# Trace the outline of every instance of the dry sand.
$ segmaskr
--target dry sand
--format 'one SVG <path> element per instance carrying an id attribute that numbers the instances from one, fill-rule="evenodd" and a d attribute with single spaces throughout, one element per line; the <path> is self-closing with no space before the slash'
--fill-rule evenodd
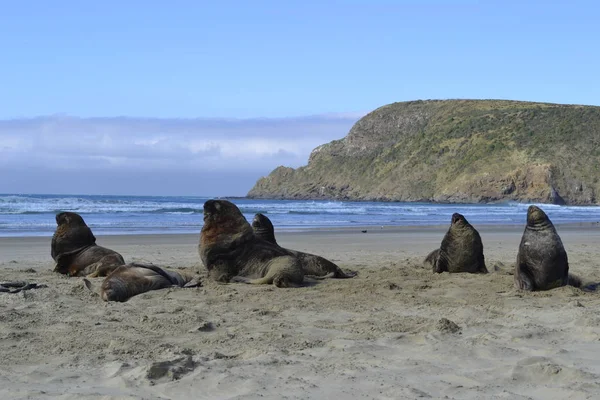
<path id="1" fill-rule="evenodd" d="M 196 289 L 168 289 L 142 294 L 125 303 L 105 303 L 84 288 L 81 278 L 69 278 L 51 273 L 50 238 L 0 238 L 0 281 L 23 280 L 45 284 L 49 287 L 15 294 L 0 293 L 0 399 L 277 399 L 358 398 L 403 399 L 426 398 L 471 399 L 587 399 L 600 398 L 600 295 L 569 287 L 536 293 L 517 292 L 513 287 L 512 270 L 523 227 L 479 227 L 484 243 L 489 275 L 435 274 L 420 265 L 426 253 L 438 246 L 447 227 L 369 229 L 365 235 L 359 229 L 277 233 L 281 246 L 324 255 L 345 268 L 359 271 L 357 279 L 310 282 L 306 287 L 293 289 L 238 284 L 220 285 L 204 280 L 204 286 Z M 100 236 L 97 243 L 117 250 L 129 261 L 146 261 L 174 268 L 198 268 L 197 235 L 150 235 L 146 236 Z M 594 225 L 557 226 L 569 255 L 571 271 L 590 281 L 600 281 L 600 228 Z"/>

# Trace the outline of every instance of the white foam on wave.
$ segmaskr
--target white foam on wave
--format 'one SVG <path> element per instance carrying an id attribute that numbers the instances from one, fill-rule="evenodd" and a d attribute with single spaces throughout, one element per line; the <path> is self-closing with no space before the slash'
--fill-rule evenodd
<path id="1" fill-rule="evenodd" d="M 96 233 L 119 232 L 126 234 L 141 231 L 148 233 L 169 233 L 198 232 L 203 224 L 202 215 L 203 204 L 209 198 L 201 197 L 148 197 L 118 196 L 0 195 L 0 236 L 6 236 L 6 231 L 15 236 L 32 235 L 40 232 L 51 234 L 55 228 L 54 214 L 59 210 L 79 212 Z M 257 211 L 268 215 L 277 227 L 325 227 L 367 225 L 428 225 L 449 224 L 452 213 L 457 212 L 465 215 L 472 224 L 524 224 L 528 204 L 509 203 L 485 205 L 481 204 L 452 204 L 324 201 L 313 200 L 300 201 L 233 199 L 249 221 Z M 600 220 L 600 207 L 563 206 L 540 204 L 554 222 L 596 222 Z"/>

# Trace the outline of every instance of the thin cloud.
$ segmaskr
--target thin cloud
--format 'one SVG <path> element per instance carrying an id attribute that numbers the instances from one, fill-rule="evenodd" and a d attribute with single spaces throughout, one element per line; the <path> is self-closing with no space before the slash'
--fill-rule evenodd
<path id="1" fill-rule="evenodd" d="M 272 119 L 160 119 L 123 117 L 101 118 L 80 118 L 61 115 L 0 121 L 0 173 L 21 174 L 0 184 L 0 192 L 40 192 L 41 177 L 66 175 L 74 181 L 91 174 L 99 182 L 109 183 L 109 187 L 99 187 L 97 192 L 110 193 L 154 194 L 188 194 L 243 195 L 257 179 L 279 165 L 296 167 L 306 163 L 311 150 L 324 143 L 343 137 L 362 114 L 341 113 L 301 117 Z M 186 179 L 197 175 L 199 181 L 211 182 L 199 192 L 191 189 Z M 155 187 L 157 175 L 169 180 L 170 193 L 166 193 Z M 245 183 L 231 177 L 244 177 Z M 77 188 L 69 188 L 70 192 L 77 193 Z M 154 179 L 143 179 L 151 173 Z M 206 173 L 210 173 L 210 179 L 206 179 Z"/>

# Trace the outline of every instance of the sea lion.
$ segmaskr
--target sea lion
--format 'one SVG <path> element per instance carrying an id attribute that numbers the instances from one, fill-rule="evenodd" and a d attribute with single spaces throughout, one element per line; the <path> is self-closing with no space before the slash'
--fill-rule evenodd
<path id="1" fill-rule="evenodd" d="M 453 213 L 451 220 L 451 224 L 441 243 L 440 248 L 433 251 L 425 258 L 424 263 L 427 266 L 431 266 L 434 272 L 441 273 L 445 271 L 452 273 L 460 272 L 479 273 L 488 273 L 487 269 L 485 265 L 482 240 L 477 230 L 468 222 L 464 216 L 458 213 Z"/>
<path id="2" fill-rule="evenodd" d="M 170 271 L 151 264 L 133 263 L 119 266 L 115 269 L 106 277 L 101 285 L 99 293 L 101 297 L 104 301 L 112 301 L 123 302 L 134 296 L 148 291 L 161 289 L 171 287 L 190 287 L 199 286 L 199 281 L 192 276 L 183 272 Z M 84 278 L 85 287 L 95 292 L 95 288 L 90 281 Z"/>
<path id="3" fill-rule="evenodd" d="M 547 290 L 566 285 L 569 281 L 569 271 L 568 258 L 562 242 L 553 224 L 544 211 L 537 206 L 531 205 L 527 211 L 527 221 L 518 252 L 514 276 L 515 288 L 530 291 Z M 581 281 L 573 276 L 573 286 L 581 286 Z"/>
<path id="4" fill-rule="evenodd" d="M 320 256 L 289 249 L 284 249 L 293 255 L 301 259 L 305 275 L 315 278 L 323 278 L 330 277 L 343 279 L 347 278 L 351 278 L 357 275 L 355 271 L 345 272 L 334 263 Z M 275 238 L 274 227 L 272 223 L 268 217 L 261 213 L 256 213 L 253 219 L 252 227 L 256 236 L 261 238 L 278 246 L 278 244 Z"/>
<path id="5" fill-rule="evenodd" d="M 123 257 L 118 252 L 96 245 L 96 239 L 91 230 L 79 214 L 71 212 L 62 212 L 56 215 L 57 228 L 52 238 L 51 245 L 51 256 L 57 262 L 54 271 L 71 276 L 105 276 L 119 266 L 125 264 Z"/>
<path id="6" fill-rule="evenodd" d="M 278 287 L 297 287 L 303 283 L 304 273 L 300 259 L 281 247 L 256 236 L 251 226 L 236 205 L 226 200 L 209 200 L 204 203 L 204 223 L 201 233 L 198 249 L 201 260 L 209 273 L 209 277 L 219 282 L 241 282 L 253 284 L 273 284 Z"/>

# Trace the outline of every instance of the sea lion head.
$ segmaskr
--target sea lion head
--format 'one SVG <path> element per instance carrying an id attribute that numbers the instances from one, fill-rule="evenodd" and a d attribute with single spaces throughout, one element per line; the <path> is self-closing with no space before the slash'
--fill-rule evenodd
<path id="1" fill-rule="evenodd" d="M 249 224 L 237 206 L 231 202 L 226 200 L 209 200 L 204 203 L 203 210 L 204 224 L 224 224 L 234 226 L 241 226 Z"/>
<path id="2" fill-rule="evenodd" d="M 216 276 L 225 276 L 224 281 L 235 275 L 238 271 L 234 268 L 236 263 L 222 260 L 234 258 L 233 254 L 244 249 L 245 245 L 256 239 L 253 229 L 236 205 L 226 200 L 207 200 L 204 205 L 204 224 L 200 234 L 199 254 L 204 266 Z"/>
<path id="3" fill-rule="evenodd" d="M 254 218 L 252 222 L 252 227 L 256 236 L 260 238 L 268 241 L 275 244 L 277 243 L 275 237 L 273 224 L 268 217 L 261 213 L 257 213 Z"/>
<path id="4" fill-rule="evenodd" d="M 78 214 L 73 212 L 61 212 L 55 216 L 57 227 L 52 239 L 51 246 L 51 255 L 54 260 L 58 262 L 60 257 L 75 253 L 82 250 L 87 247 L 95 244 L 96 239 L 91 230 L 86 224 L 82 217 Z"/>
<path id="5" fill-rule="evenodd" d="M 202 238 L 201 243 L 204 244 L 227 241 L 233 241 L 243 236 L 245 237 L 254 236 L 252 228 L 239 209 L 236 205 L 226 200 L 209 200 L 204 203 L 204 225 L 202 229 Z"/>
<path id="6" fill-rule="evenodd" d="M 124 302 L 131 297 L 129 287 L 136 284 L 136 280 L 144 280 L 135 275 L 135 270 L 126 266 L 121 266 L 116 269 L 102 282 L 100 294 L 101 298 L 105 301 L 111 301 Z"/>
<path id="7" fill-rule="evenodd" d="M 468 222 L 464 216 L 462 214 L 458 213 L 453 213 L 453 214 L 451 218 L 451 225 L 454 226 L 463 226 L 468 224 Z"/>
<path id="8" fill-rule="evenodd" d="M 84 220 L 79 214 L 71 212 L 61 212 L 56 215 L 55 219 L 58 226 L 64 225 L 75 226 L 87 226 Z"/>
<path id="9" fill-rule="evenodd" d="M 253 219 L 252 226 L 255 230 L 257 229 L 272 230 L 274 229 L 272 223 L 268 217 L 261 213 L 256 213 Z"/>
<path id="10" fill-rule="evenodd" d="M 527 226 L 534 226 L 547 225 L 550 221 L 547 215 L 543 210 L 538 207 L 534 205 L 529 205 L 527 213 Z"/>

